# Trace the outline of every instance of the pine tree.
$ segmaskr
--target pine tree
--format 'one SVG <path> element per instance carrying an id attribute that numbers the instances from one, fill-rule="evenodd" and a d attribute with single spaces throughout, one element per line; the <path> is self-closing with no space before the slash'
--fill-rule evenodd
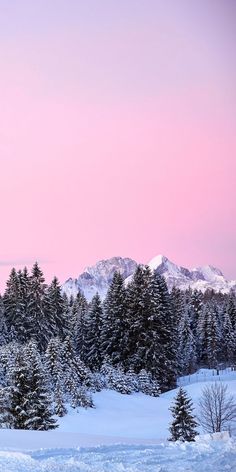
<path id="1" fill-rule="evenodd" d="M 124 342 L 127 329 L 127 309 L 126 292 L 122 276 L 119 272 L 115 272 L 104 303 L 104 317 L 101 335 L 101 345 L 102 357 L 109 359 L 110 364 L 116 365 L 124 361 L 123 355 L 125 351 L 125 346 Z"/>
<path id="2" fill-rule="evenodd" d="M 172 309 L 171 298 L 164 278 L 157 274 L 153 274 L 149 294 L 151 300 L 149 312 L 149 321 L 148 330 L 149 338 L 147 338 L 146 351 L 147 362 L 146 365 L 147 370 L 151 372 L 153 377 L 154 378 L 158 379 L 162 391 L 175 387 L 177 374 L 177 332 L 176 321 Z"/>
<path id="3" fill-rule="evenodd" d="M 54 407 L 54 411 L 57 416 L 62 417 L 67 413 L 67 410 L 64 402 L 62 389 L 61 382 L 58 381 L 56 384 L 54 394 L 54 402 L 55 406 Z"/>
<path id="4" fill-rule="evenodd" d="M 229 315 L 226 311 L 224 314 L 223 321 L 223 341 L 222 345 L 223 355 L 225 361 L 231 363 L 235 360 L 236 356 L 236 346 L 235 333 L 232 326 L 231 320 Z"/>
<path id="5" fill-rule="evenodd" d="M 229 315 L 230 320 L 232 327 L 233 330 L 236 330 L 236 296 L 234 292 L 232 291 L 231 291 L 228 298 L 227 304 L 226 311 Z"/>
<path id="6" fill-rule="evenodd" d="M 210 325 L 214 322 L 214 316 L 212 313 L 212 307 L 211 302 L 207 302 L 202 308 L 202 310 L 199 316 L 197 330 L 197 339 L 198 361 L 203 365 L 208 366 L 209 341 L 210 332 L 209 329 Z"/>
<path id="7" fill-rule="evenodd" d="M 29 343 L 25 350 L 27 356 L 30 361 L 30 365 L 28 366 L 29 378 L 28 408 L 28 418 L 25 422 L 26 429 L 39 430 L 47 430 L 54 429 L 58 426 L 52 415 L 51 402 L 51 398 L 47 383 L 45 380 L 45 375 L 39 354 L 34 343 Z"/>
<path id="8" fill-rule="evenodd" d="M 46 307 L 48 319 L 50 318 L 51 325 L 50 328 L 52 332 L 52 336 L 62 336 L 67 334 L 68 330 L 66 314 L 66 309 L 65 300 L 61 293 L 61 288 L 58 280 L 55 276 L 52 281 L 47 290 L 47 299 L 48 306 Z"/>
<path id="9" fill-rule="evenodd" d="M 70 323 L 70 333 L 74 342 L 76 351 L 82 360 L 86 360 L 87 348 L 86 341 L 88 333 L 87 334 L 88 324 L 88 303 L 86 299 L 83 294 L 79 291 L 73 303 L 71 312 Z"/>
<path id="10" fill-rule="evenodd" d="M 193 407 L 191 399 L 187 395 L 186 391 L 182 388 L 180 388 L 175 399 L 175 403 L 170 408 L 173 418 L 172 424 L 169 429 L 171 434 L 170 441 L 178 441 L 176 440 L 185 441 L 194 441 L 197 434 L 196 428 L 197 426 L 197 422 L 193 414 Z"/>
<path id="11" fill-rule="evenodd" d="M 29 298 L 28 313 L 30 329 L 30 338 L 37 340 L 40 350 L 45 350 L 47 346 L 49 340 L 52 336 L 53 328 L 50 324 L 51 318 L 49 322 L 48 321 L 47 314 L 45 309 L 48 308 L 48 303 L 45 303 L 46 291 L 46 286 L 44 277 L 43 273 L 39 267 L 37 261 L 32 268 L 32 274 L 30 280 Z"/>
<path id="12" fill-rule="evenodd" d="M 20 286 L 20 279 L 19 275 L 14 268 L 13 268 L 10 274 L 9 280 L 7 281 L 6 288 L 3 298 L 4 308 L 6 321 L 8 330 L 12 333 L 12 340 L 21 341 L 22 321 L 22 315 L 24 315 L 24 308 L 21 295 Z M 13 337 L 13 332 L 14 334 L 14 340 Z"/>
<path id="13" fill-rule="evenodd" d="M 2 346 L 7 344 L 9 340 L 8 331 L 6 323 L 3 300 L 1 296 L 0 297 L 0 346 Z"/>
<path id="14" fill-rule="evenodd" d="M 123 362 L 126 369 L 132 367 L 137 374 L 141 369 L 146 367 L 146 362 L 145 355 L 148 343 L 147 337 L 148 333 L 151 302 L 150 294 L 151 272 L 149 267 L 143 267 L 138 265 L 132 279 L 127 288 L 127 328 L 124 340 Z"/>
<path id="15" fill-rule="evenodd" d="M 98 371 L 100 368 L 102 363 L 101 348 L 101 334 L 102 326 L 103 312 L 100 298 L 98 292 L 92 299 L 89 310 L 88 316 L 87 329 L 86 344 L 86 348 L 87 352 L 85 361 L 89 368 L 93 371 Z"/>
<path id="16" fill-rule="evenodd" d="M 191 321 L 188 310 L 188 306 L 189 305 L 185 304 L 185 309 L 180 320 L 178 330 L 178 340 L 179 338 L 178 347 L 178 357 L 180 374 L 183 375 L 194 372 L 196 365 L 196 352 L 195 341 L 193 333 L 191 327 Z"/>
<path id="17" fill-rule="evenodd" d="M 30 379 L 29 378 L 29 366 L 26 361 L 24 355 L 24 351 L 19 351 L 15 360 L 14 366 L 13 366 L 8 375 L 10 380 L 9 397 L 9 407 L 8 412 L 10 419 L 11 427 L 15 429 L 27 429 L 27 422 L 30 418 L 29 405 Z"/>

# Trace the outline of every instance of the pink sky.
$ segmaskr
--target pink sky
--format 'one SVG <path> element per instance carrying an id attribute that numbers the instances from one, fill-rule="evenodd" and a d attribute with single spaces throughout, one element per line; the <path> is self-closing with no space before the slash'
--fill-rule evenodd
<path id="1" fill-rule="evenodd" d="M 32 261 L 39 260 L 48 281 L 55 273 L 62 282 L 70 276 L 77 276 L 85 266 L 115 255 L 128 256 L 145 263 L 159 252 L 177 263 L 189 267 L 210 263 L 221 268 L 228 278 L 236 278 L 236 130 L 235 95 L 236 2 L 229 0 L 165 0 L 129 1 L 101 0 L 16 1 L 0 0 L 0 191 L 1 213 L 0 254 L 0 291 L 12 266 L 31 265 Z"/>

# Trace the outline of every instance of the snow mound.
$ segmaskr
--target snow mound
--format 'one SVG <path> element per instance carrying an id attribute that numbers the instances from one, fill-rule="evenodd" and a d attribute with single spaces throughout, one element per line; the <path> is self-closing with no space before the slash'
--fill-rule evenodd
<path id="1" fill-rule="evenodd" d="M 163 444 L 155 446 L 126 446 L 122 445 L 104 446 L 89 448 L 42 450 L 31 452 L 31 454 L 26 454 L 10 452 L 4 452 L 0 453 L 0 471 L 5 472 L 100 472 L 182 472 L 186 471 L 191 472 L 221 472 L 224 470 L 235 472 L 236 468 L 236 444 L 231 440 L 223 441 L 218 439 L 213 441 L 209 438 L 204 439 L 195 443 L 175 443 Z"/>

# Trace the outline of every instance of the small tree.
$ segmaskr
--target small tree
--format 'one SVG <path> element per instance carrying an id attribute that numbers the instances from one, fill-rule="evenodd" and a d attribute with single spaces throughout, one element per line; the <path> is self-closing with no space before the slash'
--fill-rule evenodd
<path id="1" fill-rule="evenodd" d="M 233 396 L 228 393 L 228 386 L 216 381 L 214 384 L 208 385 L 202 389 L 202 395 L 199 402 L 200 410 L 199 421 L 205 431 L 209 433 L 220 432 L 223 430 L 230 430 L 233 424 L 236 420 L 236 403 Z"/>
<path id="2" fill-rule="evenodd" d="M 192 412 L 193 412 L 192 402 L 190 398 L 188 398 L 186 391 L 182 388 L 180 388 L 177 395 L 175 399 L 175 403 L 170 408 L 171 413 L 172 411 L 173 420 L 171 425 L 169 429 L 171 433 L 170 441 L 175 441 L 179 440 L 184 441 L 194 441 L 196 435 L 198 434 L 196 430 L 197 424 L 198 424 Z"/>

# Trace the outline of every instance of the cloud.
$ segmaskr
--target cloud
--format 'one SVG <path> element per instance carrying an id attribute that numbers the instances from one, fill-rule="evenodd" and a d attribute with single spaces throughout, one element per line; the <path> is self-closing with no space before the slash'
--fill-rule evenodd
<path id="1" fill-rule="evenodd" d="M 0 260 L 0 266 L 4 267 L 12 266 L 10 267 L 16 266 L 20 266 L 31 265 L 35 263 L 36 260 L 39 264 L 49 264 L 53 262 L 49 260 L 39 259 L 38 258 L 30 259 L 24 258 L 26 259 L 4 260 Z"/>

